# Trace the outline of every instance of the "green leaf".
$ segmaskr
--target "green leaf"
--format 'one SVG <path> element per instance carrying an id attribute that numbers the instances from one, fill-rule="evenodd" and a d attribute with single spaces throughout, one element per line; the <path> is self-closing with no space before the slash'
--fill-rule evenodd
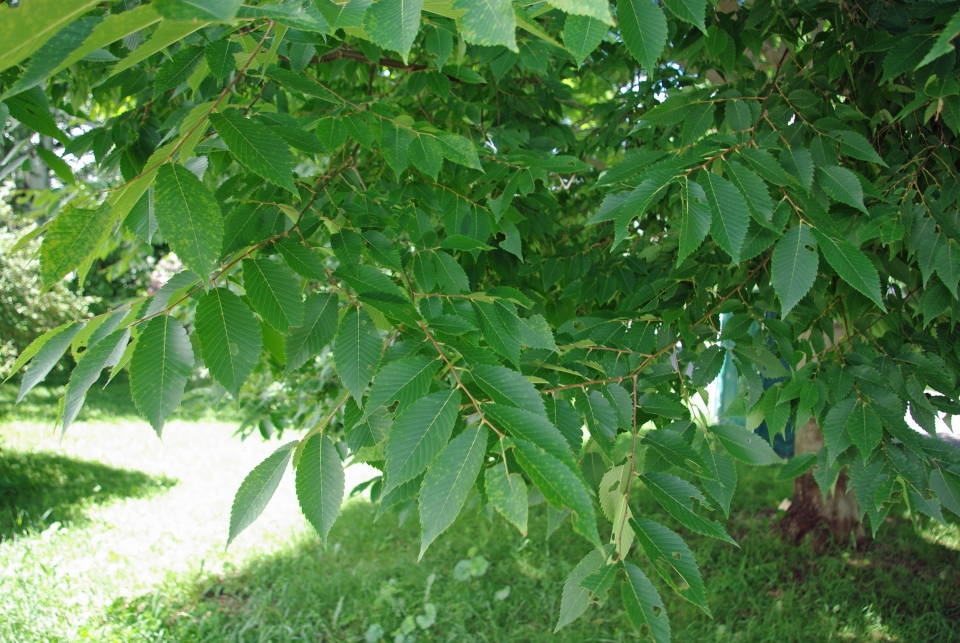
<path id="1" fill-rule="evenodd" d="M 850 438 L 860 451 L 864 464 L 881 439 L 883 434 L 881 420 L 873 409 L 858 401 L 845 421 L 845 429 Z"/>
<path id="2" fill-rule="evenodd" d="M 827 262 L 837 273 L 840 277 L 856 290 L 863 294 L 879 306 L 881 310 L 887 311 L 881 297 L 879 277 L 876 269 L 870 260 L 865 256 L 861 250 L 844 239 L 831 236 L 814 228 L 813 233 L 818 243 L 820 250 Z"/>
<path id="3" fill-rule="evenodd" d="M 726 352 L 722 346 L 716 344 L 704 350 L 696 360 L 693 377 L 694 385 L 698 388 L 710 385 L 720 374 L 726 356 Z"/>
<path id="4" fill-rule="evenodd" d="M 782 460 L 775 453 L 767 441 L 760 436 L 739 426 L 722 424 L 709 427 L 710 431 L 719 439 L 730 455 L 739 460 L 748 464 L 762 466 L 774 464 L 782 464 Z"/>
<path id="5" fill-rule="evenodd" d="M 340 379 L 353 396 L 357 403 L 361 403 L 363 391 L 373 378 L 381 359 L 382 340 L 369 314 L 361 308 L 350 306 L 341 320 L 337 333 L 333 353 Z"/>
<path id="6" fill-rule="evenodd" d="M 709 131 L 714 126 L 716 109 L 713 103 L 709 102 L 693 104 L 688 116 L 684 121 L 681 128 L 681 143 L 685 146 L 689 145 L 697 141 Z"/>
<path id="7" fill-rule="evenodd" d="M 154 0 L 153 5 L 164 18 L 176 21 L 186 21 L 229 22 L 234 19 L 243 0 Z"/>
<path id="8" fill-rule="evenodd" d="M 381 265 L 397 271 L 403 271 L 398 249 L 393 242 L 385 235 L 381 232 L 375 230 L 371 230 L 364 233 L 363 236 L 368 245 L 369 254 L 375 261 Z"/>
<path id="9" fill-rule="evenodd" d="M 960 475 L 954 472 L 944 468 L 939 468 L 930 474 L 930 488 L 934 491 L 944 507 L 948 509 L 956 515 L 960 517 Z"/>
<path id="10" fill-rule="evenodd" d="M 52 117 L 52 110 L 46 96 L 39 87 L 33 87 L 7 99 L 3 103 L 6 107 L 9 115 L 27 127 L 66 144 L 67 138 Z"/>
<path id="11" fill-rule="evenodd" d="M 616 217 L 615 239 L 612 248 L 616 248 L 623 239 L 631 232 L 630 223 L 636 217 L 641 217 L 666 194 L 666 190 L 670 187 L 676 178 L 676 173 L 673 168 L 656 168 L 642 175 L 642 181 L 626 198 L 620 207 Z M 640 2 L 648 2 L 648 0 L 636 0 Z"/>
<path id="12" fill-rule="evenodd" d="M 22 74 L 13 85 L 0 95 L 1 100 L 41 84 L 73 51 L 77 50 L 90 35 L 100 21 L 99 17 L 88 17 L 71 23 L 65 27 L 31 56 L 30 63 Z M 43 148 L 37 147 L 38 152 Z"/>
<path id="13" fill-rule="evenodd" d="M 292 174 L 295 162 L 293 155 L 286 143 L 264 126 L 252 120 L 245 118 L 239 110 L 227 110 L 219 113 L 211 113 L 209 117 L 217 132 L 237 161 L 264 179 L 297 195 L 297 190 L 292 178 Z"/>
<path id="14" fill-rule="evenodd" d="M 676 17 L 697 27 L 701 32 L 706 33 L 705 19 L 705 15 L 707 3 L 706 0 L 664 0 L 664 4 Z"/>
<path id="15" fill-rule="evenodd" d="M 628 50 L 641 65 L 649 77 L 657 67 L 657 61 L 667 42 L 668 31 L 666 17 L 661 8 L 649 0 L 617 0 L 617 14 L 621 37 Z"/>
<path id="16" fill-rule="evenodd" d="M 421 10 L 424 4 L 423 0 L 378 0 L 366 11 L 363 24 L 366 32 L 372 42 L 385 49 L 396 51 L 406 64 L 408 60 L 410 50 L 419 30 Z"/>
<path id="17" fill-rule="evenodd" d="M 623 561 L 622 565 L 628 580 L 621 585 L 621 592 L 624 608 L 632 625 L 636 630 L 641 631 L 643 626 L 647 626 L 655 643 L 669 643 L 671 638 L 669 621 L 665 610 L 664 603 L 656 589 L 647 577 L 639 568 L 627 561 Z"/>
<path id="18" fill-rule="evenodd" d="M 195 322 L 195 330 L 199 340 L 201 357 L 214 379 L 237 399 L 240 386 L 245 382 L 259 359 L 263 344 L 260 326 L 253 314 L 241 298 L 226 288 L 218 288 L 207 291 L 197 302 Z"/>
<path id="19" fill-rule="evenodd" d="M 236 537 L 260 516 L 278 487 L 295 448 L 299 442 L 295 440 L 280 447 L 258 465 L 245 477 L 236 494 L 231 509 L 230 524 L 227 542 L 227 548 Z"/>
<path id="20" fill-rule="evenodd" d="M 236 65 L 235 54 L 242 53 L 242 48 L 239 42 L 227 40 L 218 40 L 208 45 L 204 49 L 204 57 L 213 76 L 218 80 L 222 80 L 228 76 L 230 72 L 234 70 Z"/>
<path id="21" fill-rule="evenodd" d="M 442 291 L 451 294 L 456 294 L 468 291 L 470 290 L 469 280 L 461 265 L 449 254 L 442 251 L 433 253 L 433 260 L 437 281 Z"/>
<path id="22" fill-rule="evenodd" d="M 476 382 L 495 402 L 524 409 L 546 419 L 546 412 L 543 400 L 539 392 L 532 383 L 516 371 L 502 367 L 486 365 L 477 365 L 472 369 L 471 374 Z"/>
<path id="23" fill-rule="evenodd" d="M 422 542 L 418 560 L 422 558 L 429 545 L 454 522 L 476 481 L 482 465 L 487 443 L 487 431 L 482 425 L 465 431 L 449 442 L 428 468 L 420 491 L 419 506 L 422 529 Z"/>
<path id="24" fill-rule="evenodd" d="M 894 78 L 910 71 L 920 66 L 925 57 L 925 53 L 931 50 L 931 40 L 928 36 L 915 34 L 909 34 L 899 37 L 896 43 L 887 51 L 882 63 L 883 75 L 880 81 L 881 85 Z"/>
<path id="25" fill-rule="evenodd" d="M 27 360 L 31 360 L 30 367 L 23 376 L 18 394 L 15 403 L 19 403 L 31 389 L 43 380 L 64 354 L 74 338 L 85 326 L 85 322 L 73 322 L 52 329 L 33 342 L 18 358 L 11 371 L 11 375 L 20 369 Z"/>
<path id="26" fill-rule="evenodd" d="M 703 188 L 695 182 L 685 179 L 681 196 L 682 210 L 680 228 L 680 236 L 677 266 L 700 246 L 711 226 L 712 216 Z"/>
<path id="27" fill-rule="evenodd" d="M 793 147 L 785 150 L 780 153 L 780 161 L 784 169 L 788 172 L 808 191 L 812 188 L 814 175 L 814 165 L 812 155 L 808 149 L 800 147 Z"/>
<path id="28" fill-rule="evenodd" d="M 461 317 L 447 314 L 443 314 L 430 320 L 429 327 L 431 330 L 454 336 L 459 336 L 469 332 L 477 330 L 476 326 Z"/>
<path id="29" fill-rule="evenodd" d="M 254 7 L 246 5 L 241 5 L 237 13 L 238 18 L 247 20 L 261 18 L 274 21 L 278 24 L 300 31 L 310 32 L 325 35 L 330 33 L 330 29 L 322 15 L 315 6 L 305 6 L 296 2 L 291 3 L 267 3 Z"/>
<path id="30" fill-rule="evenodd" d="M 435 136 L 424 134 L 417 134 L 412 140 L 409 147 L 409 160 L 416 169 L 436 181 L 438 175 L 443 166 L 443 147 Z"/>
<path id="31" fill-rule="evenodd" d="M 482 410 L 486 419 L 503 432 L 536 445 L 563 463 L 574 472 L 578 471 L 574 455 L 570 450 L 564 437 L 546 418 L 521 408 L 498 404 L 484 404 Z"/>
<path id="32" fill-rule="evenodd" d="M 588 492 L 582 481 L 566 466 L 558 459 L 531 443 L 517 438 L 514 442 L 514 452 L 519 463 L 549 503 L 556 508 L 568 507 L 573 514 L 574 530 L 586 538 L 597 547 L 601 546 L 594 513 Z"/>
<path id="33" fill-rule="evenodd" d="M 736 467 L 731 457 L 717 453 L 710 448 L 709 441 L 704 440 L 701 445 L 700 456 L 712 478 L 706 477 L 702 479 L 703 486 L 710 495 L 723 509 L 725 516 L 729 517 L 730 511 L 730 505 L 737 483 Z"/>
<path id="34" fill-rule="evenodd" d="M 321 350 L 325 346 L 331 342 L 336 334 L 338 318 L 338 302 L 336 294 L 314 293 L 308 297 L 304 305 L 304 321 L 302 325 L 292 328 L 285 347 L 286 355 L 285 374 L 289 374 L 298 369 Z"/>
<path id="35" fill-rule="evenodd" d="M 691 550 L 678 535 L 669 529 L 653 521 L 642 518 L 631 518 L 630 523 L 648 559 L 660 575 L 678 594 L 703 610 L 708 616 L 712 616 L 706 601 L 704 588 L 699 568 Z"/>
<path id="36" fill-rule="evenodd" d="M 412 404 L 426 395 L 429 391 L 433 378 L 440 366 L 439 361 L 421 356 L 415 356 L 394 361 L 384 366 L 377 375 L 365 404 L 367 416 L 381 406 L 391 406 L 394 402 L 398 403 L 396 413 L 401 413 Z"/>
<path id="37" fill-rule="evenodd" d="M 702 477 L 708 478 L 716 477 L 710 470 L 699 454 L 678 432 L 669 429 L 649 430 L 642 439 L 642 443 L 651 447 L 661 457 L 671 464 Z"/>
<path id="38" fill-rule="evenodd" d="M 42 147 L 37 147 L 34 150 L 47 166 L 64 182 L 70 184 L 75 184 L 75 178 L 69 164 L 52 151 Z"/>
<path id="39" fill-rule="evenodd" d="M 710 172 L 701 172 L 701 182 L 712 216 L 712 235 L 720 247 L 732 258 L 734 263 L 739 263 L 741 247 L 746 236 L 749 220 L 748 208 L 740 192 L 732 183 Z"/>
<path id="40" fill-rule="evenodd" d="M 116 363 L 126 347 L 130 332 L 127 327 L 114 331 L 109 335 L 94 344 L 83 353 L 72 372 L 63 398 L 62 423 L 64 434 L 75 419 L 81 408 L 88 390 L 99 378 L 103 369 Z"/>
<path id="41" fill-rule="evenodd" d="M 867 214 L 868 212 L 863 201 L 863 189 L 857 177 L 848 169 L 838 166 L 827 166 L 818 168 L 819 186 L 833 200 L 853 207 Z"/>
<path id="42" fill-rule="evenodd" d="M 549 325 L 542 315 L 534 315 L 528 318 L 519 318 L 518 331 L 518 338 L 523 345 L 532 348 L 539 348 L 559 352 Z"/>
<path id="43" fill-rule="evenodd" d="M 587 426 L 592 437 L 603 445 L 605 440 L 608 444 L 614 440 L 617 432 L 618 420 L 615 410 L 599 390 L 595 390 L 577 400 L 579 409 L 581 399 L 584 403 L 582 410 L 584 414 Z"/>
<path id="44" fill-rule="evenodd" d="M 397 297 L 402 301 L 408 302 L 404 292 L 382 271 L 371 265 L 363 264 L 350 267 L 342 264 L 333 275 L 340 278 L 353 288 L 360 295 L 367 293 L 381 293 Z"/>
<path id="45" fill-rule="evenodd" d="M 482 171 L 482 167 L 479 160 L 475 146 L 470 140 L 460 135 L 446 134 L 442 134 L 436 138 L 441 144 L 443 150 L 443 154 L 446 159 L 463 166 Z M 477 0 L 482 2 L 486 0 Z"/>
<path id="46" fill-rule="evenodd" d="M 642 475 L 641 479 L 651 494 L 664 509 L 679 522 L 696 533 L 725 541 L 738 546 L 736 542 L 729 536 L 720 524 L 701 517 L 694 513 L 691 499 L 696 499 L 705 507 L 710 508 L 701 492 L 687 482 L 673 475 L 653 472 L 647 472 Z"/>
<path id="47" fill-rule="evenodd" d="M 326 279 L 326 273 L 322 262 L 316 253 L 302 243 L 289 239 L 282 239 L 274 244 L 276 249 L 280 252 L 288 266 L 306 279 L 322 280 Z"/>
<path id="48" fill-rule="evenodd" d="M 565 581 L 562 593 L 559 619 L 554 631 L 558 631 L 581 616 L 587 609 L 590 603 L 590 591 L 581 585 L 583 580 L 595 573 L 604 565 L 606 557 L 602 550 L 594 549 L 587 554 L 573 569 Z"/>
<path id="49" fill-rule="evenodd" d="M 520 356 L 520 343 L 505 326 L 494 305 L 487 302 L 474 301 L 473 305 L 480 323 L 482 333 L 484 338 L 493 350 L 507 359 L 519 368 Z"/>
<path id="50" fill-rule="evenodd" d="M 870 162 L 876 163 L 884 167 L 888 167 L 887 163 L 882 159 L 867 139 L 862 135 L 851 131 L 846 130 L 839 132 L 841 142 L 840 149 L 843 154 L 853 158 Z"/>
<path id="51" fill-rule="evenodd" d="M 197 285 L 200 280 L 196 274 L 189 270 L 184 270 L 170 277 L 157 293 L 152 298 L 145 312 L 141 315 L 141 319 L 150 317 L 165 310 L 169 307 L 176 304 L 180 299 L 184 297 Z M 170 304 L 171 300 L 175 303 Z"/>
<path id="52" fill-rule="evenodd" d="M 173 89 L 186 82 L 204 57 L 204 48 L 199 46 L 183 46 L 174 55 L 160 66 L 154 78 L 153 88 L 155 97 L 168 90 Z"/>
<path id="53" fill-rule="evenodd" d="M 458 413 L 461 396 L 457 389 L 441 391 L 425 396 L 396 416 L 387 438 L 385 449 L 386 482 L 383 494 L 420 475 L 448 442 Z"/>
<path id="54" fill-rule="evenodd" d="M 507 0 L 453 0 L 452 6 L 455 11 L 463 11 L 463 15 L 458 19 L 458 27 L 461 35 L 465 41 L 472 44 L 491 47 L 501 45 L 515 52 L 518 51 L 515 35 L 517 24 L 515 15 L 511 3 Z"/>
<path id="55" fill-rule="evenodd" d="M 477 249 L 482 250 L 492 250 L 493 247 L 475 239 L 462 234 L 452 234 L 445 237 L 440 244 L 440 248 L 455 250 L 468 251 Z"/>
<path id="56" fill-rule="evenodd" d="M 104 47 L 124 37 L 147 27 L 161 19 L 153 4 L 139 6 L 131 10 L 110 14 L 97 24 L 92 33 L 79 48 L 75 49 L 51 74 L 56 74 L 95 51 Z"/>
<path id="57" fill-rule="evenodd" d="M 408 151 L 413 139 L 413 134 L 408 128 L 402 127 L 387 119 L 381 119 L 381 147 L 384 159 L 399 178 L 408 167 Z M 379 0 L 374 5 L 371 11 L 381 4 L 388 2 L 396 2 L 403 4 L 408 0 Z"/>
<path id="58" fill-rule="evenodd" d="M 575 57 L 578 63 L 582 63 L 597 47 L 609 31 L 609 26 L 603 20 L 588 16 L 569 15 L 564 21 L 563 34 L 563 44 Z"/>
<path id="59" fill-rule="evenodd" d="M 95 0 L 32 0 L 22 11 L 5 7 L 6 12 L 0 24 L 0 40 L 3 44 L 3 49 L 0 53 L 0 72 L 26 59 L 65 27 L 98 4 Z"/>
<path id="60" fill-rule="evenodd" d="M 773 216 L 774 206 L 766 185 L 758 176 L 735 161 L 724 161 L 722 165 L 726 174 L 731 182 L 739 189 L 746 202 L 751 214 L 758 223 L 769 224 Z"/>
<path id="61" fill-rule="evenodd" d="M 336 3 L 331 0 L 314 0 L 315 5 L 323 17 L 329 25 L 331 32 L 335 32 L 339 29 L 361 27 L 364 22 L 364 15 L 372 3 L 371 0 L 351 0 L 343 4 Z"/>
<path id="62" fill-rule="evenodd" d="M 285 266 L 266 258 L 255 259 L 245 258 L 243 262 L 243 281 L 247 296 L 256 312 L 271 326 L 281 333 L 287 333 L 291 326 L 302 326 L 304 322 L 304 306 L 298 281 L 293 272 Z"/>
<path id="63" fill-rule="evenodd" d="M 620 567 L 614 563 L 603 567 L 595 573 L 589 576 L 582 581 L 581 585 L 590 591 L 593 599 L 598 605 L 602 606 L 605 602 L 608 596 L 609 590 L 612 586 Z"/>
<path id="64" fill-rule="evenodd" d="M 296 493 L 302 511 L 320 537 L 322 545 L 326 548 L 328 534 L 338 515 L 344 498 L 345 477 L 343 464 L 334 444 L 327 436 L 317 433 L 308 439 L 300 456 L 296 471 Z"/>
<path id="65" fill-rule="evenodd" d="M 298 93 L 319 98 L 340 106 L 344 101 L 307 74 L 298 74 L 271 64 L 265 71 L 265 76 L 271 80 Z M 344 119 L 328 117 L 321 120 L 317 128 L 318 137 L 326 148 L 332 152 L 342 144 L 343 140 L 337 140 L 338 136 L 346 137 L 346 133 L 343 123 Z"/>
<path id="66" fill-rule="evenodd" d="M 828 456 L 828 464 L 832 466 L 837 457 L 844 451 L 853 444 L 852 440 L 847 430 L 847 421 L 857 403 L 856 397 L 849 397 L 837 403 L 827 414 L 821 426 L 821 430 Z"/>
<path id="67" fill-rule="evenodd" d="M 496 510 L 519 530 L 522 536 L 526 537 L 528 529 L 528 490 L 522 476 L 518 473 L 508 473 L 505 465 L 498 464 L 486 470 L 485 479 L 485 489 L 488 497 Z"/>
<path id="68" fill-rule="evenodd" d="M 797 303 L 803 298 L 813 285 L 817 274 L 818 258 L 816 241 L 809 227 L 800 222 L 786 233 L 777 244 L 772 257 L 772 283 L 781 303 L 781 318 L 785 318 Z"/>
<path id="69" fill-rule="evenodd" d="M 163 20 L 147 41 L 141 44 L 110 70 L 108 77 L 112 77 L 130 68 L 184 38 L 190 34 L 207 26 L 206 22 L 198 21 L 178 22 L 180 21 Z"/>
<path id="70" fill-rule="evenodd" d="M 76 207 L 70 204 L 66 205 L 54 220 L 44 237 L 40 251 L 40 268 L 44 289 L 49 289 L 98 250 L 106 235 L 111 231 L 114 221 L 110 205 L 105 202 L 96 209 L 85 209 Z"/>
<path id="71" fill-rule="evenodd" d="M 724 112 L 724 117 L 725 123 L 731 132 L 743 132 L 751 129 L 753 125 L 752 116 L 748 102 L 744 100 L 735 100 L 725 103 Z"/>
<path id="72" fill-rule="evenodd" d="M 960 299 L 958 296 L 957 286 L 960 279 L 960 249 L 953 240 L 948 240 L 944 243 L 940 244 L 935 261 L 936 273 L 955 299 Z"/>
<path id="73" fill-rule="evenodd" d="M 930 50 L 916 66 L 917 69 L 954 50 L 954 46 L 951 42 L 960 32 L 960 10 L 952 16 L 952 17 L 934 43 Z"/>
<path id="74" fill-rule="evenodd" d="M 207 277 L 216 262 L 223 244 L 223 220 L 219 206 L 213 194 L 191 171 L 179 164 L 165 163 L 158 170 L 154 196 L 154 211 L 156 219 L 164 238 L 184 264 L 201 277 Z"/>
<path id="75" fill-rule="evenodd" d="M 687 415 L 688 411 L 683 405 L 662 394 L 656 393 L 645 393 L 638 398 L 637 403 L 644 412 L 674 419 L 678 419 Z"/>
<path id="76" fill-rule="evenodd" d="M 181 323 L 169 315 L 160 315 L 150 320 L 137 338 L 136 346 L 130 361 L 130 384 L 131 396 L 139 412 L 148 419 L 159 436 L 166 418 L 180 403 L 188 377 L 194 367 L 194 354 L 185 329 Z"/>
<path id="77" fill-rule="evenodd" d="M 604 397 L 608 400 L 616 415 L 618 425 L 625 431 L 631 433 L 633 432 L 634 416 L 635 410 L 631 395 L 619 384 L 612 383 L 602 386 L 601 391 Z"/>
<path id="78" fill-rule="evenodd" d="M 802 475 L 812 468 L 816 464 L 817 454 L 814 452 L 808 452 L 794 455 L 778 473 L 777 477 L 777 481 L 783 481 L 792 480 Z"/>
<path id="79" fill-rule="evenodd" d="M 14 363 L 10 368 L 9 374 L 0 384 L 4 384 L 11 378 L 51 340 L 58 335 L 66 331 L 71 331 L 69 338 L 60 340 L 65 342 L 59 354 L 50 366 L 51 369 L 69 346 L 74 336 L 85 326 L 85 322 L 68 322 L 47 331 L 31 342 L 18 356 Z M 38 379 L 17 398 L 16 402 L 20 401 L 25 393 L 37 383 L 49 372 L 49 368 Z"/>
<path id="80" fill-rule="evenodd" d="M 764 150 L 751 148 L 740 148 L 737 153 L 739 157 L 744 159 L 750 167 L 766 181 L 777 186 L 785 186 L 790 183 L 790 179 L 777 160 L 768 152 Z"/>

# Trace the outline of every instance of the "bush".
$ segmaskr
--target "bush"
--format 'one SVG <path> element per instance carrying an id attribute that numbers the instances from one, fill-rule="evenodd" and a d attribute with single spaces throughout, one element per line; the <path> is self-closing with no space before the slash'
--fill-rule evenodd
<path id="1" fill-rule="evenodd" d="M 46 292 L 42 292 L 39 261 L 37 257 L 40 241 L 32 241 L 15 253 L 12 251 L 20 234 L 11 230 L 12 211 L 8 203 L 10 195 L 8 188 L 0 188 L 0 221 L 5 222 L 0 231 L 0 379 L 9 376 L 17 355 L 42 333 L 61 324 L 89 316 L 88 308 L 99 298 L 80 295 L 73 291 L 75 277 L 70 276 Z"/>

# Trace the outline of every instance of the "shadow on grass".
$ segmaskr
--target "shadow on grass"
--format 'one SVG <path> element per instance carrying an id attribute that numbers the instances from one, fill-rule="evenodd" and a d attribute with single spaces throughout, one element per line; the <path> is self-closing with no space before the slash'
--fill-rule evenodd
<path id="1" fill-rule="evenodd" d="M 55 521 L 64 524 L 81 520 L 85 509 L 116 498 L 143 497 L 172 486 L 176 481 L 168 478 L 151 476 L 141 472 L 119 469 L 96 463 L 48 453 L 24 453 L 0 449 L 0 542 L 17 534 L 43 529 Z"/>
<path id="2" fill-rule="evenodd" d="M 76 421 L 97 421 L 142 420 L 131 398 L 128 374 L 123 372 L 107 385 L 108 374 L 105 370 L 98 382 L 90 388 Z M 13 381 L 0 387 L 0 422 L 31 421 L 53 424 L 59 418 L 59 401 L 65 390 L 65 385 L 39 386 L 32 389 L 19 404 L 15 404 L 20 382 Z M 169 419 L 196 421 L 216 418 L 225 421 L 239 421 L 241 414 L 236 405 L 216 396 L 208 382 L 192 382 L 186 391 L 182 402 Z"/>
<path id="3" fill-rule="evenodd" d="M 333 640 L 357 641 L 394 640 L 397 633 L 415 633 L 418 641 L 578 642 L 638 640 L 627 622 L 616 586 L 603 607 L 591 607 L 584 617 L 554 635 L 564 578 L 590 547 L 564 526 L 547 541 L 545 507 L 533 507 L 529 540 L 496 516 L 492 521 L 475 509 L 466 509 L 454 526 L 434 543 L 418 566 L 419 534 L 415 510 L 401 526 L 395 514 L 373 522 L 377 507 L 359 502 L 347 506 L 330 535 L 326 551 L 312 536 L 283 552 L 195 585 L 191 582 L 115 605 L 109 619 L 143 635 L 164 631 L 178 641 Z M 645 496 L 634 506 L 634 512 L 681 531 L 701 565 L 713 619 L 673 593 L 636 549 L 629 555 L 651 578 L 665 600 L 675 641 L 951 641 L 960 639 L 960 551 L 931 541 L 933 531 L 919 535 L 903 520 L 890 521 L 866 553 L 838 548 L 819 557 L 807 546 L 789 546 L 776 535 L 776 504 L 790 493 L 791 483 L 774 483 L 775 471 L 742 470 L 740 496 L 726 525 L 741 549 L 686 532 Z M 481 555 L 491 564 L 482 575 L 458 581 L 457 563 Z M 955 528 L 946 533 L 955 548 L 958 534 Z M 436 621 L 432 622 L 427 602 L 436 608 Z"/>

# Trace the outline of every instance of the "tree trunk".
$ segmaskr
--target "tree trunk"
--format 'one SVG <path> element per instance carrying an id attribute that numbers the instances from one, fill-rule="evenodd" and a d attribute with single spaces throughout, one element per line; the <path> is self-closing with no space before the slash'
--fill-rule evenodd
<path id="1" fill-rule="evenodd" d="M 790 506 L 780 525 L 781 535 L 798 545 L 808 533 L 814 532 L 813 545 L 816 551 L 822 551 L 831 540 L 842 545 L 854 542 L 858 549 L 866 543 L 866 535 L 859 517 L 859 510 L 855 492 L 847 489 L 848 478 L 845 470 L 841 472 L 834 491 L 825 499 L 810 470 L 795 480 L 794 495 Z M 797 431 L 795 441 L 795 455 L 818 451 L 824 444 L 819 425 L 814 418 Z"/>

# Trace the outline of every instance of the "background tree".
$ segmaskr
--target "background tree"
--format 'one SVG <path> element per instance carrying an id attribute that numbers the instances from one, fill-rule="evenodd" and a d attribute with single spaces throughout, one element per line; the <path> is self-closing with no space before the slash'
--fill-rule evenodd
<path id="1" fill-rule="evenodd" d="M 703 0 L 562 0 L 524 4 L 472 0 L 308 2 L 27 0 L 0 13 L 2 99 L 9 117 L 58 142 L 55 151 L 90 160 L 104 185 L 63 186 L 60 213 L 29 234 L 44 235 L 39 259 L 47 288 L 76 270 L 82 281 L 95 259 L 119 248 L 133 257 L 165 244 L 185 265 L 157 294 L 45 334 L 20 355 L 22 395 L 38 382 L 71 343 L 87 345 L 65 392 L 61 422 L 66 431 L 101 372 L 129 369 L 133 400 L 158 433 L 200 363 L 233 398 L 311 367 L 337 373 L 301 399 L 288 426 L 307 430 L 253 470 L 236 495 L 229 540 L 256 519 L 292 460 L 301 507 L 324 543 L 344 497 L 343 459 L 369 462 L 384 473 L 369 488 L 382 507 L 417 507 L 423 531 L 421 555 L 452 524 L 472 489 L 525 534 L 528 497 L 537 492 L 595 548 L 566 581 L 558 628 L 619 587 L 631 621 L 658 642 L 670 639 L 667 613 L 652 576 L 710 614 L 694 555 L 674 530 L 631 513 L 630 498 L 648 492 L 686 529 L 734 543 L 721 524 L 703 515 L 715 506 L 726 514 L 736 485 L 735 460 L 758 466 L 782 463 L 766 442 L 748 430 L 763 420 L 774 435 L 791 420 L 822 435 L 823 446 L 792 459 L 781 476 L 809 475 L 826 494 L 844 477 L 875 533 L 894 504 L 943 522 L 943 508 L 960 514 L 960 457 L 935 435 L 938 415 L 957 412 L 960 221 L 954 144 L 960 125 L 957 55 L 950 41 L 960 30 L 957 3 L 799 2 L 710 6 Z M 739 371 L 743 386 L 727 417 L 746 416 L 748 427 L 711 423 L 701 404 L 726 359 Z M 57 126 L 52 109 L 85 131 L 75 136 Z M 910 429 L 907 413 L 930 435 Z M 785 380 L 764 391 L 764 377 Z"/>

